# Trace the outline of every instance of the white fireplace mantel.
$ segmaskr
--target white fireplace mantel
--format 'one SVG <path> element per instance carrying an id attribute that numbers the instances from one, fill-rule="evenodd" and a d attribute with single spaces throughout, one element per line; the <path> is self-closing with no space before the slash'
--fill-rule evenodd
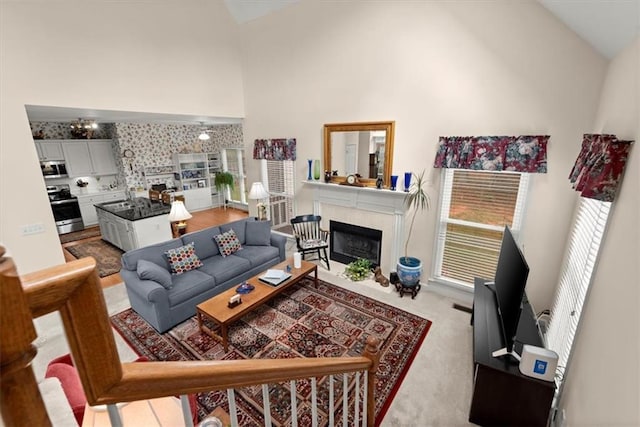
<path id="1" fill-rule="evenodd" d="M 394 269 L 399 256 L 404 236 L 404 224 L 406 211 L 405 198 L 406 193 L 399 191 L 394 191 L 369 187 L 361 187 L 313 181 L 306 181 L 303 183 L 313 189 L 313 207 L 315 215 L 322 215 L 321 208 L 322 204 L 330 204 L 360 211 L 374 212 L 393 216 L 393 232 L 390 255 L 386 262 L 387 268 Z M 362 222 L 354 221 L 358 225 L 367 225 Z"/>

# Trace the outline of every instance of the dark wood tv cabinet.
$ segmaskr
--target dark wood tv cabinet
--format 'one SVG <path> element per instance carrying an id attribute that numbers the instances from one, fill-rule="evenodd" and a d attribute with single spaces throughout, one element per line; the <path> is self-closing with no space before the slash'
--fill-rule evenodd
<path id="1" fill-rule="evenodd" d="M 473 353 L 474 367 L 473 392 L 469 417 L 470 422 L 481 425 L 536 426 L 546 426 L 554 394 L 555 387 L 554 383 L 540 380 L 522 375 L 519 370 L 519 363 L 510 356 L 494 358 L 492 352 L 504 347 L 496 300 L 494 292 L 485 285 L 486 280 L 477 277 L 474 281 L 474 300 L 472 317 L 473 333 Z M 520 355 L 523 343 L 543 347 L 531 305 L 526 301 L 518 325 L 516 352 Z"/>

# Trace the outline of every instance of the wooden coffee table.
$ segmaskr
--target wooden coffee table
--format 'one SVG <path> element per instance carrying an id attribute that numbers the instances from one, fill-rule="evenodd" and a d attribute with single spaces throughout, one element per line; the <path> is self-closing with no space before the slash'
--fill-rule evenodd
<path id="1" fill-rule="evenodd" d="M 317 289 L 318 281 L 317 265 L 303 260 L 300 269 L 293 268 L 293 259 L 290 258 L 270 268 L 286 270 L 287 265 L 291 266 L 291 277 L 276 287 L 262 282 L 258 279 L 265 273 L 263 272 L 246 281 L 255 287 L 250 293 L 241 295 L 242 303 L 232 308 L 228 307 L 228 303 L 231 297 L 236 295 L 236 286 L 196 306 L 199 327 L 202 332 L 222 342 L 225 351 L 228 351 L 228 326 L 249 312 L 314 272 L 314 284 Z M 209 319 L 219 325 L 219 334 L 205 324 L 204 319 Z"/>

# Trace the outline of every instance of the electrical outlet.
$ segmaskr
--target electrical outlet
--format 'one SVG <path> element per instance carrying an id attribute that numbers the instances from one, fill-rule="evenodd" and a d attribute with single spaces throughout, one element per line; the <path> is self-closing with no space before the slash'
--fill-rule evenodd
<path id="1" fill-rule="evenodd" d="M 21 228 L 22 234 L 23 236 L 36 234 L 41 233 L 45 231 L 44 225 L 41 223 L 36 223 L 32 224 L 24 225 Z"/>

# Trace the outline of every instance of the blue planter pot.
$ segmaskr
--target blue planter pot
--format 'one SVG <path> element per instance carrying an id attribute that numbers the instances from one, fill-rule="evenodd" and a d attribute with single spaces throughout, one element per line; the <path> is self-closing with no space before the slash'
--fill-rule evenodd
<path id="1" fill-rule="evenodd" d="M 397 274 L 400 281 L 404 286 L 415 286 L 419 284 L 422 272 L 422 263 L 419 259 L 412 257 L 400 257 L 400 258 L 397 264 Z"/>

